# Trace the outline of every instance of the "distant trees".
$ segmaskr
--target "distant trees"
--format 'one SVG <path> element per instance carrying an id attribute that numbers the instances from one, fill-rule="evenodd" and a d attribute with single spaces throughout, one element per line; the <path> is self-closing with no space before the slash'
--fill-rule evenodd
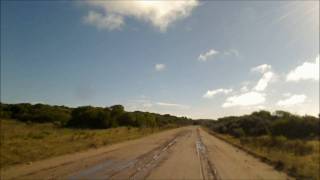
<path id="1" fill-rule="evenodd" d="M 86 106 L 74 108 L 70 108 L 62 106 L 54 106 L 39 104 L 32 105 L 27 103 L 21 104 L 1 104 L 0 117 L 5 118 L 12 118 L 26 122 L 46 123 L 44 122 L 54 123 L 63 126 L 75 128 L 88 128 L 101 129 L 121 126 L 144 127 L 157 127 L 174 126 L 193 125 L 193 120 L 183 117 L 177 117 L 169 115 L 162 115 L 153 113 L 137 111 L 133 112 L 126 112 L 122 105 L 116 105 L 104 108 L 98 107 Z"/>
<path id="2" fill-rule="evenodd" d="M 43 122 L 48 122 L 55 123 L 61 125 L 65 125 L 70 118 L 71 117 L 70 112 L 71 112 L 70 108 L 69 108 L 62 106 L 51 106 L 42 104 L 38 104 L 32 105 L 27 103 L 24 103 L 20 104 L 13 104 L 15 105 L 9 104 L 1 104 L 1 117 L 8 118 L 12 118 L 17 119 L 21 121 L 28 122 L 26 121 L 42 123 Z"/>
<path id="3" fill-rule="evenodd" d="M 253 137 L 265 135 L 276 136 L 283 136 L 287 138 L 293 139 L 298 138 L 304 138 L 319 137 L 320 128 L 318 123 L 320 123 L 319 118 L 311 116 L 300 116 L 292 114 L 288 112 L 282 111 L 277 111 L 273 114 L 267 111 L 261 111 L 257 112 L 253 112 L 252 114 L 237 117 L 233 116 L 228 117 L 220 118 L 216 121 L 205 121 L 205 125 L 216 132 L 228 134 L 232 135 L 236 137 L 251 136 Z"/>
<path id="4" fill-rule="evenodd" d="M 109 109 L 97 108 L 92 107 L 88 106 L 83 106 L 85 107 L 80 107 L 73 109 L 71 115 L 71 119 L 68 121 L 67 126 L 71 127 L 84 128 L 107 128 L 111 127 L 111 113 Z"/>

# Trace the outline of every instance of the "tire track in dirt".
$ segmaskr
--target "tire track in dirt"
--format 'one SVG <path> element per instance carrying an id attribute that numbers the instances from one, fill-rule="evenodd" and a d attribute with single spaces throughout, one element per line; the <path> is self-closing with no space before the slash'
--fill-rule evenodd
<path id="1" fill-rule="evenodd" d="M 32 164 L 22 164 L 11 167 L 1 171 L 1 179 L 66 179 L 129 179 L 130 177 L 133 179 L 139 179 L 140 177 L 144 177 L 160 163 L 165 159 L 168 159 L 168 156 L 171 152 L 171 148 L 175 146 L 180 139 L 192 131 L 192 127 L 183 127 L 162 132 L 139 139 L 129 141 L 97 149 L 93 149 L 83 152 L 65 155 L 35 162 Z"/>
<path id="2" fill-rule="evenodd" d="M 91 179 L 96 177 L 100 179 L 121 179 L 125 178 L 134 179 L 144 179 L 149 173 L 152 169 L 156 167 L 160 162 L 164 160 L 169 153 L 168 151 L 171 147 L 175 145 L 178 140 L 182 137 L 191 132 L 187 131 L 182 131 L 176 135 L 173 139 L 171 139 L 157 147 L 148 152 L 137 157 L 132 159 L 126 159 L 116 161 L 112 160 L 109 160 L 96 165 L 85 170 L 70 176 L 66 179 Z"/>
<path id="3" fill-rule="evenodd" d="M 203 180 L 219 180 L 221 179 L 218 174 L 217 171 L 212 163 L 210 162 L 207 151 L 207 147 L 205 145 L 202 141 L 199 128 L 197 128 L 197 139 L 195 144 L 196 146 L 197 155 L 198 155 L 200 163 L 200 170 L 202 177 Z"/>
<path id="4" fill-rule="evenodd" d="M 276 171 L 270 166 L 258 160 L 246 153 L 218 139 L 197 127 L 193 126 L 170 130 L 143 138 L 85 152 L 67 155 L 37 162 L 31 165 L 23 165 L 15 166 L 5 171 L 1 171 L 1 179 L 58 179 L 116 179 L 174 179 L 200 179 L 209 180 L 232 179 L 289 179 L 286 174 Z"/>

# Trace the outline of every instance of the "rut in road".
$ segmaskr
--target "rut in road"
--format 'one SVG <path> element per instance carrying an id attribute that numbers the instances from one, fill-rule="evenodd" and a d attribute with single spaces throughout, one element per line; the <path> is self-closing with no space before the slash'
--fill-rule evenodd
<path id="1" fill-rule="evenodd" d="M 205 145 L 202 141 L 200 133 L 198 127 L 197 132 L 196 149 L 200 162 L 200 169 L 202 177 L 202 179 L 207 180 L 220 180 L 221 178 L 219 177 L 217 172 L 213 165 L 210 161 L 207 153 L 207 149 Z"/>

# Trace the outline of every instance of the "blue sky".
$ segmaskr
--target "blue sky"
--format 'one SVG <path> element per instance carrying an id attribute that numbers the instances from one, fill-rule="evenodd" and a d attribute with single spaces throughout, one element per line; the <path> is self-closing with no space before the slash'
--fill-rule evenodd
<path id="1" fill-rule="evenodd" d="M 7 103 L 29 102 L 75 106 L 89 105 L 98 106 L 109 106 L 115 104 L 123 104 L 129 111 L 140 110 L 171 114 L 196 118 L 215 118 L 227 115 L 239 115 L 262 109 L 273 111 L 279 109 L 287 110 L 294 113 L 315 115 L 319 113 L 319 1 L 302 2 L 296 1 L 227 1 L 176 1 L 170 4 L 166 1 L 142 2 L 87 1 L 47 1 L 43 2 L 1 1 L 1 101 Z"/>

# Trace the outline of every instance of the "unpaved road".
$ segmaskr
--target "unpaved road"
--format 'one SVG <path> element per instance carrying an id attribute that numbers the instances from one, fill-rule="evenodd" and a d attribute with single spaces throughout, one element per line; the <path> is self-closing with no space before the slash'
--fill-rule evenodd
<path id="1" fill-rule="evenodd" d="M 287 175 L 275 170 L 270 166 L 261 162 L 257 159 L 209 134 L 197 127 L 184 127 L 159 133 L 143 138 L 88 151 L 54 158 L 36 162 L 29 165 L 19 165 L 6 169 L 1 172 L 1 179 L 107 179 L 205 179 L 288 179 Z"/>

